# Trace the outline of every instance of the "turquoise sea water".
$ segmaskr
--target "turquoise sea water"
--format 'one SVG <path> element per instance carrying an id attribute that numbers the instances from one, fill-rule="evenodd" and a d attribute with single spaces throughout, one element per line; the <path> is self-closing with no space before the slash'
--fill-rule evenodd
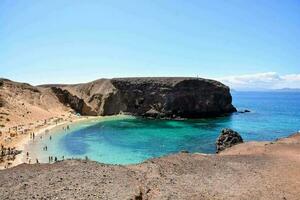
<path id="1" fill-rule="evenodd" d="M 39 160 L 43 162 L 48 162 L 48 155 L 69 158 L 83 158 L 87 155 L 90 159 L 105 163 L 118 164 L 126 164 L 142 162 L 146 159 L 173 153 L 183 150 L 187 150 L 191 152 L 214 153 L 215 149 L 214 143 L 222 128 L 231 128 L 239 132 L 246 141 L 253 140 L 259 141 L 266 140 L 272 140 L 289 135 L 300 130 L 300 93 L 258 92 L 233 92 L 233 103 L 238 109 L 250 109 L 251 113 L 235 113 L 230 116 L 210 119 L 187 120 L 183 121 L 157 120 L 150 120 L 126 116 L 109 117 L 98 121 L 94 121 L 82 122 L 71 126 L 71 130 L 66 132 L 61 129 L 52 134 L 52 140 L 49 139 L 50 135 L 44 135 L 43 138 L 30 143 L 30 152 L 35 152 Z M 42 147 L 48 145 L 48 151 L 42 151 Z"/>

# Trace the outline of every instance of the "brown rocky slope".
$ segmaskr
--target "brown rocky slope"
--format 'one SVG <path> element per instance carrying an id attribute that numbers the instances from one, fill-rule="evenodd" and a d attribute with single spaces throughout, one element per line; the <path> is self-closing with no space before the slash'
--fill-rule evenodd
<path id="1" fill-rule="evenodd" d="M 13 168 L 0 171 L 0 199 L 189 199 L 199 200 L 204 199 L 251 199 L 298 200 L 300 196 L 300 133 L 274 142 L 254 142 L 239 144 L 227 149 L 216 155 L 206 155 L 182 153 L 149 160 L 137 165 L 120 166 L 116 165 L 107 165 L 89 161 L 68 160 L 51 164 L 37 164 L 31 165 L 23 164 Z"/>
<path id="2" fill-rule="evenodd" d="M 60 103 L 60 102 L 56 95 L 48 88 L 35 87 L 25 83 L 21 83 L 12 81 L 5 79 L 0 79 L 0 124 L 2 128 L 6 128 L 22 124 L 25 124 L 33 122 L 37 120 L 43 120 L 51 117 L 65 115 L 69 113 L 71 109 Z"/>

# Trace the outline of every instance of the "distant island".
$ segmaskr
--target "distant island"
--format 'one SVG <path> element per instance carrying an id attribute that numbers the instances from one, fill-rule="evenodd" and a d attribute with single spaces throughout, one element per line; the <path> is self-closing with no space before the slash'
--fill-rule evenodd
<path id="1" fill-rule="evenodd" d="M 289 88 L 273 89 L 258 88 L 256 89 L 231 89 L 231 92 L 300 92 L 300 88 Z"/>
<path id="2" fill-rule="evenodd" d="M 281 92 L 300 92 L 300 88 L 283 88 L 281 89 L 276 89 L 272 91 Z"/>

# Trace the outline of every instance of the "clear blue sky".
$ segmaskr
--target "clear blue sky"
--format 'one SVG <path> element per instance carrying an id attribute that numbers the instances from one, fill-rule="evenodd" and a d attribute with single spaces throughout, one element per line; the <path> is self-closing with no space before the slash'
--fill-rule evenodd
<path id="1" fill-rule="evenodd" d="M 194 0 L 117 0 L 51 0 L 47 1 L 31 0 L 0 0 L 0 77 L 4 77 L 33 84 L 62 82 L 67 83 L 84 82 L 103 77 L 152 76 L 187 76 L 220 77 L 254 73 L 275 72 L 283 75 L 300 73 L 300 0 Z"/>

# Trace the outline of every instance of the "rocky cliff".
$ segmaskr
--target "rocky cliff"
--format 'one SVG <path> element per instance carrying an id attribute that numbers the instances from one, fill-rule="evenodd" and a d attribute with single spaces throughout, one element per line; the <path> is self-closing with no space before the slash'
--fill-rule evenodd
<path id="1" fill-rule="evenodd" d="M 75 112 L 80 113 L 84 115 L 96 115 L 96 113 L 90 110 L 92 109 L 88 106 L 87 105 L 84 100 L 74 95 L 73 95 L 68 91 L 67 90 L 56 87 L 51 87 L 51 89 L 57 97 L 60 102 L 65 105 L 68 106 L 74 110 Z"/>
<path id="2" fill-rule="evenodd" d="M 32 86 L 28 84 L 15 82 L 4 79 L 0 80 L 0 106 L 2 112 L 13 114 L 19 120 L 13 120 L 16 121 L 30 119 L 36 115 L 38 120 L 41 116 L 50 117 L 57 114 L 66 114 L 70 111 L 74 111 L 83 115 L 111 115 L 123 113 L 140 116 L 166 118 L 191 118 L 212 117 L 219 116 L 236 111 L 232 104 L 232 98 L 228 87 L 217 81 L 197 78 L 117 78 L 115 79 L 101 79 L 88 83 L 69 85 L 54 85 Z"/>
<path id="3" fill-rule="evenodd" d="M 150 117 L 159 117 L 174 118 L 178 117 L 187 118 L 214 117 L 237 111 L 232 104 L 232 98 L 228 87 L 219 82 L 212 80 L 197 78 L 117 78 L 115 79 L 101 79 L 89 83 L 83 84 L 56 86 L 68 91 L 73 95 L 83 100 L 86 110 L 77 110 L 80 114 L 95 115 L 112 115 L 122 113 L 126 113 L 134 115 Z"/>

